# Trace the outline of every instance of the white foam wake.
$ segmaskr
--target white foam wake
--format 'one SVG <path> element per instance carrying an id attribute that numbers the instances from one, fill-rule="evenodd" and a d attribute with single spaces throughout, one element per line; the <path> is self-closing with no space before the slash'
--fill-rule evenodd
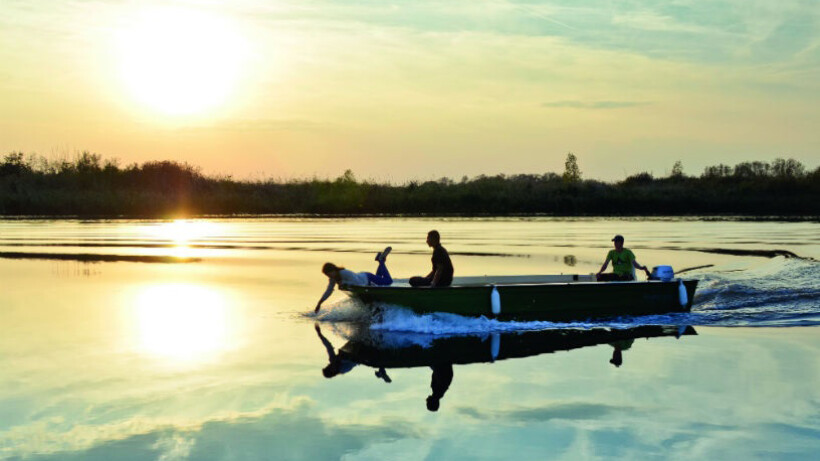
<path id="1" fill-rule="evenodd" d="M 526 331 L 536 331 L 556 329 L 576 329 L 607 328 L 621 329 L 630 328 L 642 325 L 675 324 L 675 319 L 670 316 L 654 316 L 638 317 L 599 322 L 583 321 L 563 323 L 544 321 L 501 321 L 484 317 L 474 318 L 445 313 L 416 314 L 410 310 L 396 306 L 390 306 L 382 310 L 381 316 L 369 326 L 371 330 L 378 331 L 417 333 L 429 335 L 471 335 L 503 332 Z"/>

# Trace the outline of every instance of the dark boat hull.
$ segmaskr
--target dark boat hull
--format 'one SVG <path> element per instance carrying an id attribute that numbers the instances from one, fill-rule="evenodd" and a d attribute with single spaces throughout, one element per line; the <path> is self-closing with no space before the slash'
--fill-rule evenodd
<path id="1" fill-rule="evenodd" d="M 503 319 L 565 321 L 686 312 L 690 311 L 698 280 L 688 280 L 683 282 L 686 292 L 686 304 L 680 304 L 679 281 L 663 282 L 659 281 L 641 282 L 516 284 L 508 285 L 457 286 L 438 288 L 416 288 L 396 286 L 380 287 L 345 287 L 350 295 L 373 307 L 404 306 L 420 314 L 439 312 L 451 313 L 466 316 L 483 316 Z M 494 315 L 491 297 L 494 287 L 499 295 L 499 312 Z"/>
<path id="2" fill-rule="evenodd" d="M 472 335 L 435 338 L 429 346 L 411 345 L 399 347 L 370 331 L 361 337 L 354 338 L 340 349 L 345 359 L 376 368 L 407 368 L 439 365 L 444 364 L 466 364 L 488 362 L 527 357 L 605 344 L 616 346 L 623 344 L 631 345 L 631 340 L 639 338 L 674 337 L 697 334 L 692 326 L 643 326 L 624 330 L 612 329 L 601 329 L 581 330 L 569 329 L 538 331 L 528 331 L 494 334 L 479 336 Z M 387 332 L 387 336 L 401 334 Z"/>

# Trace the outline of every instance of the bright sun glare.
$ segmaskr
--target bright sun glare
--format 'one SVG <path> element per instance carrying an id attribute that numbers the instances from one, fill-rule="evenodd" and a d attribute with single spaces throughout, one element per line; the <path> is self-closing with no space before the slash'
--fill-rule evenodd
<path id="1" fill-rule="evenodd" d="M 201 361 L 228 348 L 228 328 L 230 313 L 226 300 L 220 292 L 201 285 L 178 283 L 148 286 L 142 289 L 136 298 L 136 322 L 140 350 L 149 354 L 179 361 L 192 362 Z"/>
<path id="2" fill-rule="evenodd" d="M 172 243 L 173 247 L 170 251 L 170 256 L 181 257 L 192 257 L 196 255 L 196 250 L 192 245 L 196 243 L 210 243 L 207 239 L 218 238 L 220 234 L 220 225 L 213 222 L 201 220 L 175 220 L 173 221 L 149 226 L 142 232 L 148 237 L 162 241 Z"/>
<path id="3" fill-rule="evenodd" d="M 181 115 L 201 113 L 218 106 L 226 101 L 237 83 L 245 47 L 237 28 L 224 18 L 186 9 L 160 7 L 140 12 L 121 32 L 119 38 L 119 54 L 121 58 L 123 78 L 132 95 L 141 103 L 155 110 L 168 115 Z"/>
<path id="4" fill-rule="evenodd" d="M 196 240 L 211 237 L 216 237 L 219 232 L 219 225 L 213 222 L 197 220 L 178 220 L 173 221 L 151 226 L 145 232 L 152 237 L 171 241 L 177 245 L 186 245 Z"/>

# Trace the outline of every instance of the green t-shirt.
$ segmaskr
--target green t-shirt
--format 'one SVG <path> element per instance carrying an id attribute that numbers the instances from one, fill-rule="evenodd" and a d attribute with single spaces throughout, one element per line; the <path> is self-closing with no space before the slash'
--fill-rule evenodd
<path id="1" fill-rule="evenodd" d="M 632 275 L 633 271 L 633 263 L 636 259 L 634 254 L 628 248 L 623 248 L 621 252 L 614 250 L 610 250 L 607 256 L 607 260 L 612 261 L 613 267 L 613 272 L 618 275 Z"/>

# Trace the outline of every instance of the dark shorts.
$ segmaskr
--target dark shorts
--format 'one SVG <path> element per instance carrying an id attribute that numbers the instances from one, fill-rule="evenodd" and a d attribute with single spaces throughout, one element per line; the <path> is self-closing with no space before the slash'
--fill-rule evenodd
<path id="1" fill-rule="evenodd" d="M 409 284 L 413 287 L 423 287 L 430 286 L 432 282 L 432 278 L 423 277 L 419 276 L 409 278 Z M 451 284 L 452 280 L 440 280 L 438 287 L 445 287 Z"/>
<path id="2" fill-rule="evenodd" d="M 634 280 L 633 276 L 630 274 L 623 275 L 619 275 L 614 273 L 606 273 L 598 276 L 597 279 L 599 281 L 630 281 Z"/>

